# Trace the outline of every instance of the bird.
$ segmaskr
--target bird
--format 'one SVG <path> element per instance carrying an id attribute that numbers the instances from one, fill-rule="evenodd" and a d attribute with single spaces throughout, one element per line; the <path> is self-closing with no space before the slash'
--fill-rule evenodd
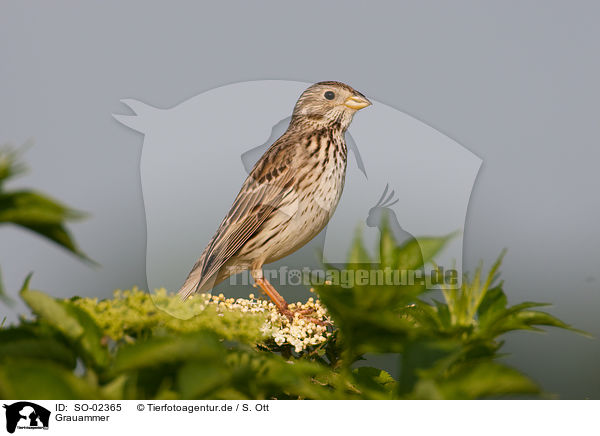
<path id="1" fill-rule="evenodd" d="M 295 312 L 290 310 L 286 301 L 263 275 L 263 265 L 276 261 L 296 251 L 310 241 L 327 225 L 335 210 L 343 191 L 347 162 L 346 132 L 356 112 L 373 104 L 364 95 L 345 83 L 334 81 L 323 81 L 311 85 L 301 94 L 294 107 L 288 129 L 271 145 L 253 167 L 236 197 L 229 211 L 190 272 L 178 293 L 183 301 L 195 293 L 206 292 L 232 275 L 249 270 L 254 281 L 273 302 L 281 314 L 292 320 Z"/>

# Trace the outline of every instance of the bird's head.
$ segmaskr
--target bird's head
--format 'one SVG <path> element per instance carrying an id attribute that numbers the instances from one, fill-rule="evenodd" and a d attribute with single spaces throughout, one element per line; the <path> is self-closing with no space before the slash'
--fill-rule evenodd
<path id="1" fill-rule="evenodd" d="M 371 105 L 372 103 L 362 94 L 344 83 L 331 81 L 317 83 L 311 86 L 304 91 L 297 102 L 292 115 L 292 125 L 307 125 L 317 128 L 325 128 L 337 126 L 344 131 L 347 129 L 356 111 Z"/>

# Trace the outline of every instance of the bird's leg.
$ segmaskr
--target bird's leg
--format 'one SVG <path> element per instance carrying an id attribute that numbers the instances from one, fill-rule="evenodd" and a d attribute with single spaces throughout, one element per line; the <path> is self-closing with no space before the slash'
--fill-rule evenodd
<path id="1" fill-rule="evenodd" d="M 281 313 L 289 317 L 287 313 L 292 313 L 288 308 L 288 304 L 285 300 L 265 278 L 259 278 L 255 280 L 257 284 L 273 302 Z"/>
<path id="2" fill-rule="evenodd" d="M 262 276 L 262 270 L 258 273 L 253 273 L 254 278 L 256 283 L 274 303 L 281 314 L 285 316 L 292 322 L 295 313 L 298 313 L 309 322 L 312 322 L 316 324 L 325 325 L 325 322 L 314 318 L 306 318 L 303 316 L 312 312 L 312 310 L 305 310 L 291 311 L 288 307 L 288 305 L 284 298 L 280 295 L 269 281 Z"/>

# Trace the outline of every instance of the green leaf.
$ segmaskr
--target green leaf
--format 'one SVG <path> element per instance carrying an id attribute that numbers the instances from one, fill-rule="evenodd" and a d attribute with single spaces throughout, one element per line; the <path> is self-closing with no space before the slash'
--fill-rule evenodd
<path id="1" fill-rule="evenodd" d="M 317 288 L 322 302 L 327 306 L 330 315 L 339 329 L 346 353 L 345 364 L 349 365 L 361 354 L 368 352 L 384 353 L 401 351 L 403 342 L 413 332 L 414 322 L 406 317 L 402 316 L 402 309 L 410 300 L 411 294 L 403 295 L 401 287 L 380 286 L 366 287 L 363 293 L 360 288 L 345 289 L 339 286 L 326 286 Z"/>
<path id="2" fill-rule="evenodd" d="M 178 374 L 178 389 L 181 394 L 181 399 L 193 399 L 208 398 L 209 394 L 221 386 L 228 385 L 231 375 L 223 366 L 217 366 L 209 362 L 190 362 L 182 367 Z"/>
<path id="3" fill-rule="evenodd" d="M 102 332 L 89 315 L 82 309 L 67 301 L 59 301 L 42 292 L 29 289 L 30 275 L 26 280 L 20 292 L 21 296 L 35 314 L 64 335 L 74 346 L 79 347 L 86 364 L 98 368 L 107 365 L 109 358 L 107 349 L 101 344 L 102 338 Z"/>
<path id="4" fill-rule="evenodd" d="M 490 320 L 495 318 L 504 311 L 506 310 L 507 300 L 506 296 L 502 288 L 502 284 L 487 291 L 478 308 L 477 313 L 480 323 L 485 324 Z"/>
<path id="5" fill-rule="evenodd" d="M 77 246 L 65 226 L 66 222 L 83 218 L 84 214 L 69 208 L 57 201 L 41 193 L 30 190 L 4 191 L 4 182 L 25 171 L 25 167 L 20 161 L 21 150 L 15 150 L 9 147 L 2 147 L 0 151 L 0 223 L 13 224 L 27 229 L 63 247 L 83 259 L 93 263 Z"/>
<path id="6" fill-rule="evenodd" d="M 0 300 L 4 303 L 9 306 L 13 306 L 14 304 L 14 300 L 7 294 L 5 289 L 3 285 L 2 274 L 1 268 L 0 270 Z"/>
<path id="7" fill-rule="evenodd" d="M 31 278 L 31 273 L 26 279 L 20 292 L 21 296 L 25 302 L 37 316 L 45 320 L 68 338 L 72 340 L 76 340 L 83 335 L 84 330 L 76 318 L 70 315 L 65 305 L 44 293 L 39 291 L 29 289 L 29 282 Z"/>
<path id="8" fill-rule="evenodd" d="M 0 360 L 21 359 L 21 358 L 52 361 L 67 368 L 74 369 L 76 362 L 76 357 L 73 351 L 62 343 L 48 337 L 37 337 L 30 335 L 22 336 L 14 333 L 14 329 L 8 329 L 0 333 Z"/>
<path id="9" fill-rule="evenodd" d="M 127 375 L 121 375 L 114 378 L 110 379 L 107 383 L 100 387 L 100 397 L 113 400 L 118 400 L 127 399 L 128 397 L 126 393 L 126 387 L 129 380 Z M 139 399 L 138 395 L 134 395 L 131 399 Z"/>
<path id="10" fill-rule="evenodd" d="M 355 237 L 348 257 L 347 265 L 356 265 L 371 264 L 371 257 L 370 255 L 364 246 L 362 238 L 362 232 L 359 227 L 356 231 Z"/>
<path id="11" fill-rule="evenodd" d="M 35 400 L 46 399 L 50 400 L 75 399 L 91 399 L 98 398 L 99 394 L 96 386 L 76 376 L 69 370 L 50 362 L 41 360 L 16 359 L 3 362 L 0 366 L 0 397 L 5 399 L 24 398 Z"/>
<path id="12" fill-rule="evenodd" d="M 199 360 L 219 362 L 223 359 L 223 349 L 219 342 L 212 334 L 205 332 L 175 336 L 156 337 L 121 348 L 116 355 L 111 372 L 114 374 L 178 362 Z"/>
<path id="13" fill-rule="evenodd" d="M 109 364 L 109 356 L 107 347 L 102 344 L 103 336 L 102 330 L 98 326 L 87 312 L 68 301 L 62 301 L 61 303 L 66 310 L 69 316 L 76 320 L 83 330 L 83 334 L 77 338 L 77 345 L 80 349 L 86 364 L 95 368 L 102 368 Z"/>
<path id="14" fill-rule="evenodd" d="M 397 251 L 398 245 L 389 225 L 389 218 L 388 213 L 384 213 L 381 222 L 380 226 L 379 251 L 381 266 L 385 267 L 388 266 L 393 268 L 397 268 Z"/>
<path id="15" fill-rule="evenodd" d="M 250 398 L 262 399 L 267 398 L 277 398 L 282 399 L 295 398 L 331 399 L 332 395 L 330 388 L 314 382 L 318 378 L 324 377 L 329 371 L 322 365 L 307 361 L 299 360 L 286 361 L 279 356 L 252 352 L 239 351 L 229 355 L 226 360 L 232 376 L 231 383 L 235 390 Z"/>
<path id="16" fill-rule="evenodd" d="M 0 190 L 1 190 L 4 182 L 26 171 L 26 166 L 20 161 L 20 157 L 23 151 L 23 148 L 19 149 L 15 149 L 5 145 L 5 146 L 0 147 Z"/>
<path id="17" fill-rule="evenodd" d="M 495 333 L 499 334 L 510 331 L 517 330 L 542 330 L 536 327 L 539 326 L 550 326 L 570 330 L 581 334 L 588 337 L 592 337 L 590 334 L 582 330 L 576 329 L 557 318 L 545 312 L 527 310 L 523 310 L 511 312 L 509 309 L 505 317 L 501 318 L 493 327 Z"/>
<path id="18" fill-rule="evenodd" d="M 435 306 L 440 325 L 447 329 L 451 326 L 451 318 L 449 310 L 448 305 L 434 299 L 433 299 Z"/>
<path id="19" fill-rule="evenodd" d="M 361 367 L 353 370 L 352 373 L 360 389 L 367 389 L 375 391 L 390 393 L 393 392 L 396 386 L 396 382 L 392 376 L 386 371 L 372 367 Z"/>
<path id="20" fill-rule="evenodd" d="M 459 234 L 457 231 L 442 237 L 421 237 L 410 239 L 398 248 L 399 252 L 398 257 L 398 269 L 417 269 L 430 262 L 437 256 L 452 238 Z"/>
<path id="21" fill-rule="evenodd" d="M 18 191 L 13 191 L 0 195 L 0 222 L 10 222 L 22 225 L 53 224 L 60 224 L 66 220 L 71 220 L 82 219 L 86 215 L 69 208 L 55 200 L 49 197 L 34 191 L 28 190 L 20 190 Z"/>
<path id="22" fill-rule="evenodd" d="M 423 301 L 419 300 L 405 307 L 400 311 L 403 318 L 410 320 L 414 323 L 412 329 L 416 334 L 412 336 L 426 336 L 444 329 L 443 318 L 435 307 Z"/>
<path id="23" fill-rule="evenodd" d="M 10 223 L 23 227 L 56 243 L 83 259 L 90 260 L 77 246 L 65 226 L 66 221 L 81 219 L 86 215 L 69 208 L 51 198 L 37 192 L 27 190 L 0 193 L 0 223 Z"/>
<path id="24" fill-rule="evenodd" d="M 402 355 L 398 391 L 401 394 L 406 394 L 412 391 L 421 378 L 425 377 L 425 374 L 429 373 L 428 377 L 433 377 L 442 371 L 447 370 L 456 357 L 461 351 L 461 346 L 460 342 L 450 339 L 423 339 L 406 345 Z"/>
<path id="25" fill-rule="evenodd" d="M 503 395 L 528 394 L 538 394 L 540 390 L 536 383 L 516 370 L 496 362 L 484 361 L 483 362 L 464 365 L 456 372 L 446 379 L 437 383 L 438 388 L 445 399 L 474 399 L 490 397 L 495 397 Z"/>
<path id="26" fill-rule="evenodd" d="M 404 244 L 396 249 L 396 268 L 400 270 L 415 270 L 421 268 L 424 264 L 424 258 L 420 243 L 416 238 L 412 238 L 402 243 Z"/>
<path id="27" fill-rule="evenodd" d="M 358 232 L 351 250 L 348 263 L 342 271 L 350 274 L 356 281 L 347 285 L 341 282 L 323 286 L 316 286 L 321 300 L 327 307 L 330 314 L 341 333 L 340 337 L 345 347 L 344 364 L 348 365 L 361 354 L 368 352 L 385 353 L 401 351 L 407 339 L 416 333 L 415 326 L 429 324 L 427 328 L 431 328 L 439 323 L 424 307 L 412 307 L 419 295 L 426 291 L 423 283 L 408 284 L 402 280 L 402 273 L 423 267 L 423 261 L 430 261 L 445 245 L 454 234 L 438 238 L 419 238 L 425 248 L 414 238 L 398 246 L 388 224 L 388 217 L 383 215 L 379 245 L 381 264 L 364 263 L 371 258 L 363 246 L 360 232 Z M 374 284 L 371 273 L 378 274 L 383 277 L 388 272 L 395 275 L 391 283 Z M 358 284 L 358 273 L 370 273 L 368 284 Z"/>

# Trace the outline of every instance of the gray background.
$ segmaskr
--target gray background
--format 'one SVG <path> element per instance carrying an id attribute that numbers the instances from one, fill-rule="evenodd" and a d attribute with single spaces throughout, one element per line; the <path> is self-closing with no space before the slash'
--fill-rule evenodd
<path id="1" fill-rule="evenodd" d="M 3 1 L 0 5 L 0 142 L 21 143 L 32 137 L 36 145 L 25 155 L 32 171 L 15 184 L 39 187 L 74 206 L 91 213 L 93 218 L 72 227 L 80 245 L 103 266 L 94 270 L 29 234 L 6 227 L 0 228 L 0 261 L 8 288 L 13 294 L 28 271 L 35 271 L 32 285 L 58 296 L 85 295 L 108 296 L 114 288 L 144 285 L 145 224 L 139 174 L 142 137 L 113 120 L 110 113 L 124 113 L 119 98 L 138 98 L 158 107 L 170 107 L 211 88 L 238 81 L 269 78 L 305 81 L 342 80 L 385 104 L 400 109 L 443 132 L 484 159 L 470 203 L 465 233 L 464 268 L 472 271 L 481 258 L 488 266 L 505 246 L 509 249 L 502 271 L 510 301 L 537 300 L 554 302 L 553 313 L 599 337 L 597 314 L 600 302 L 598 196 L 600 60 L 598 53 L 600 3 L 579 1 L 415 2 L 384 3 L 318 2 L 284 5 L 279 2 L 206 6 L 190 2 L 45 2 Z M 600 398 L 600 343 L 576 335 L 552 330 L 544 335 L 525 333 L 507 336 L 508 360 L 540 382 L 544 388 L 565 398 Z M 10 320 L 25 309 L 20 305 L 8 314 Z"/>

